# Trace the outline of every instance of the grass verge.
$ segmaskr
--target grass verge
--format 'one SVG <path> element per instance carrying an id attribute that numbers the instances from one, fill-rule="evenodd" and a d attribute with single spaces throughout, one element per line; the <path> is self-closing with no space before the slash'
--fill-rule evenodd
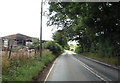
<path id="1" fill-rule="evenodd" d="M 38 72 L 42 71 L 43 68 L 53 60 L 55 59 L 55 56 L 51 53 L 52 52 L 48 50 L 44 50 L 42 54 L 42 58 L 39 58 L 41 59 L 35 57 L 35 56 L 30 57 L 32 58 L 26 59 L 12 59 L 10 60 L 6 58 L 3 58 L 3 63 L 2 70 L 3 68 L 2 79 L 4 81 L 32 81 L 32 77 L 38 74 Z"/>
<path id="2" fill-rule="evenodd" d="M 88 53 L 81 53 L 79 54 L 93 59 L 109 64 L 117 67 L 119 67 L 120 66 L 119 59 L 120 61 L 120 57 L 105 57 L 101 55 L 100 54 L 87 52 Z"/>

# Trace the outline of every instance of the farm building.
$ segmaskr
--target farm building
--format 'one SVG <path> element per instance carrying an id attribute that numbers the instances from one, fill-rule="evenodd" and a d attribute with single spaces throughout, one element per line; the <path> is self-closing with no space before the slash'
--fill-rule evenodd
<path id="1" fill-rule="evenodd" d="M 4 50 L 10 49 L 7 47 L 10 47 L 12 44 L 13 48 L 19 46 L 25 46 L 29 43 L 32 43 L 32 38 L 35 38 L 33 37 L 32 37 L 21 34 L 17 33 L 19 34 L 7 35 L 9 36 L 0 37 L 0 51 L 1 49 Z M 42 40 L 42 43 L 46 42 L 46 40 Z"/>
<path id="2" fill-rule="evenodd" d="M 8 46 L 12 44 L 13 47 L 20 46 L 26 46 L 27 44 L 32 42 L 32 37 L 21 34 L 17 33 L 19 34 L 15 34 L 6 36 L 0 38 L 0 42 L 1 40 L 0 44 L 2 44 L 2 47 L 3 49 L 8 47 Z"/>

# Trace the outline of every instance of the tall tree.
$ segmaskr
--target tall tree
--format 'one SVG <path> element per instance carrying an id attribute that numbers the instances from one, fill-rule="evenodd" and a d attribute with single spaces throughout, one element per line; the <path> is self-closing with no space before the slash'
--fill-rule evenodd
<path id="1" fill-rule="evenodd" d="M 49 17 L 50 15 L 50 20 L 48 23 L 48 25 L 58 25 L 58 27 L 62 27 L 64 31 L 68 34 L 67 37 L 70 40 L 74 40 L 78 41 L 82 48 L 83 48 L 83 52 L 87 50 L 88 51 L 90 51 L 90 48 L 93 47 L 92 45 L 94 45 L 94 48 L 99 52 L 100 52 L 107 56 L 118 55 L 120 55 L 120 51 L 119 53 L 120 47 L 120 16 L 119 12 L 118 12 L 120 8 L 120 4 L 119 2 L 113 3 L 108 2 L 96 3 L 82 3 L 78 2 L 76 3 L 72 2 L 68 3 L 64 2 L 50 2 L 49 5 L 50 5 L 49 12 L 50 12 Z"/>
<path id="2" fill-rule="evenodd" d="M 59 30 L 57 31 L 53 34 L 53 38 L 55 42 L 59 44 L 64 48 L 67 46 L 67 39 L 63 30 Z"/>

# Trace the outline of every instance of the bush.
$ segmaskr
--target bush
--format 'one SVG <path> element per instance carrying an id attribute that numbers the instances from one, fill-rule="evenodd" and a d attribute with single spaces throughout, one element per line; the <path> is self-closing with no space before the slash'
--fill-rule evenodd
<path id="1" fill-rule="evenodd" d="M 33 44 L 28 43 L 27 46 L 29 49 L 34 49 L 35 48 Z"/>
<path id="2" fill-rule="evenodd" d="M 70 47 L 67 43 L 64 48 L 66 50 L 70 50 Z"/>
<path id="3" fill-rule="evenodd" d="M 52 41 L 46 41 L 48 42 L 44 42 L 43 45 L 42 45 L 44 49 L 50 49 L 48 50 L 52 51 L 53 54 L 59 54 L 63 52 L 63 49 L 59 44 Z"/>
<path id="4" fill-rule="evenodd" d="M 19 59 L 13 58 L 15 59 L 10 59 L 8 60 L 7 58 L 3 57 L 2 62 L 3 60 L 2 71 L 2 78 L 3 82 L 6 81 L 32 81 L 33 76 L 36 76 L 39 72 L 43 70 L 43 68 L 55 59 L 55 57 L 52 53 L 51 51 L 47 50 L 42 50 L 42 58 L 37 58 L 34 56 L 26 60 L 24 60 L 23 61 L 24 57 L 22 57 L 23 59 Z"/>
<path id="5" fill-rule="evenodd" d="M 79 54 L 80 53 L 82 52 L 82 48 L 79 46 L 78 45 L 75 49 L 75 52 Z"/>
<path id="6" fill-rule="evenodd" d="M 43 50 L 42 53 L 42 57 L 41 61 L 46 65 L 53 61 L 53 60 L 55 57 L 52 53 L 51 51 L 47 50 Z"/>

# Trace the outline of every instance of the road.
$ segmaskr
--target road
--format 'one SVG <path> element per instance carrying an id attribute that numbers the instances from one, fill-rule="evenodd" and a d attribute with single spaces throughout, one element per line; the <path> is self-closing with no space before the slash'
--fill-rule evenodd
<path id="1" fill-rule="evenodd" d="M 93 61 L 79 55 L 72 53 L 74 52 L 67 51 L 66 52 L 62 54 L 62 55 L 57 58 L 50 70 L 47 76 L 45 81 L 118 81 L 118 76 L 119 78 L 118 73 L 120 71 L 114 68 L 109 67 L 105 65 L 97 63 Z"/>

